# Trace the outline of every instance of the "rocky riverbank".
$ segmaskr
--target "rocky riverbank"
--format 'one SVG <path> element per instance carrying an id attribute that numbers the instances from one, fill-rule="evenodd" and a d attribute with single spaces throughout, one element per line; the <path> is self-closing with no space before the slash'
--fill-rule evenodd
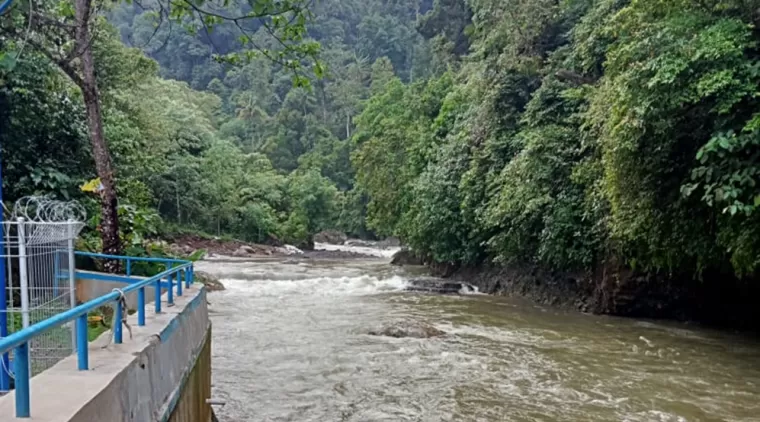
<path id="1" fill-rule="evenodd" d="M 171 253 L 178 256 L 189 256 L 193 254 L 197 251 L 203 250 L 209 255 L 236 256 L 240 257 L 251 256 L 258 256 L 285 255 L 288 253 L 280 246 L 251 243 L 233 239 L 201 236 L 192 234 L 188 235 L 178 235 L 170 236 L 164 239 L 166 246 Z"/>
<path id="2" fill-rule="evenodd" d="M 760 308 L 755 303 L 760 294 L 759 284 L 740 280 L 718 274 L 704 274 L 701 279 L 664 273 L 646 273 L 613 266 L 602 268 L 593 273 L 577 273 L 550 271 L 536 266 L 511 264 L 507 266 L 485 266 L 474 268 L 444 269 L 444 274 L 433 266 L 432 271 L 449 279 L 469 283 L 477 287 L 482 293 L 524 297 L 541 304 L 592 313 L 641 318 L 672 319 L 682 321 L 690 321 L 744 329 L 757 329 L 756 321 L 760 320 Z"/>
<path id="3" fill-rule="evenodd" d="M 175 235 L 164 239 L 160 243 L 160 247 L 175 256 L 187 258 L 196 255 L 196 258 L 232 257 L 237 258 L 287 257 L 301 259 L 344 259 L 367 258 L 379 258 L 385 256 L 379 251 L 386 250 L 374 244 L 380 244 L 387 247 L 379 242 L 372 242 L 349 239 L 338 245 L 317 243 L 315 248 L 311 250 L 302 250 L 290 245 L 272 245 L 251 243 L 233 239 L 194 235 Z"/>
<path id="4" fill-rule="evenodd" d="M 474 286 L 482 293 L 527 298 L 539 304 L 590 313 L 642 318 L 668 319 L 699 322 L 737 328 L 756 329 L 756 321 L 760 320 L 760 307 L 756 306 L 755 298 L 760 297 L 760 284 L 751 280 L 740 280 L 723 274 L 705 273 L 699 278 L 689 275 L 677 275 L 664 272 L 649 272 L 635 271 L 620 265 L 607 265 L 592 272 L 570 272 L 554 271 L 528 264 L 492 265 L 485 264 L 477 267 L 460 267 L 426 263 L 431 274 L 444 280 L 442 284 L 459 282 Z M 417 259 L 412 252 L 402 250 L 392 261 L 397 265 L 420 265 L 424 260 Z"/>

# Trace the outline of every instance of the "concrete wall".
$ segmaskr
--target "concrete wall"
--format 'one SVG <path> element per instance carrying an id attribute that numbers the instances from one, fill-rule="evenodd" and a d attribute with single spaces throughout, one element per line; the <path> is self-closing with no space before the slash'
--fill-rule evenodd
<path id="1" fill-rule="evenodd" d="M 124 288 L 128 284 L 117 282 L 100 280 L 86 277 L 89 274 L 98 274 L 94 272 L 84 271 L 78 271 L 78 276 L 76 280 L 76 298 L 78 303 L 82 303 L 87 301 L 110 293 L 116 288 Z M 129 309 L 136 309 L 137 305 L 137 291 L 126 294 L 127 305 Z M 146 304 L 154 301 L 155 297 L 155 289 L 150 287 L 145 289 Z M 144 277 L 132 276 L 132 278 L 137 280 L 146 278 Z M 167 293 L 164 287 L 162 294 Z"/>
<path id="2" fill-rule="evenodd" d="M 109 331 L 89 345 L 90 371 L 77 371 L 76 356 L 69 357 L 31 380 L 31 421 L 108 422 L 126 421 L 133 422 L 164 421 L 185 422 L 210 422 L 210 411 L 204 400 L 210 395 L 210 327 L 205 289 L 195 286 L 185 290 L 184 296 L 175 298 L 175 306 L 169 307 L 164 303 L 162 314 L 155 314 L 152 304 L 146 306 L 146 327 L 136 327 L 136 316 L 129 317 L 133 333 L 131 341 L 125 329 L 123 345 L 108 344 Z M 14 393 L 0 398 L 0 420 L 30 420 L 10 418 L 14 413 Z"/>
<path id="3" fill-rule="evenodd" d="M 170 417 L 168 422 L 207 421 L 211 421 L 211 408 L 206 404 L 206 400 L 211 396 L 211 337 L 209 328 L 207 339 L 196 362 L 195 366 L 190 373 L 182 388 L 182 392 Z"/>

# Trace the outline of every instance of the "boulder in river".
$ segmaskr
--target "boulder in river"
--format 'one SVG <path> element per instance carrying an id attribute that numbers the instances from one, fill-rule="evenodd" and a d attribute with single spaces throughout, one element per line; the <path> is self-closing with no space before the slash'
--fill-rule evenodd
<path id="1" fill-rule="evenodd" d="M 233 252 L 233 256 L 238 257 L 246 257 L 254 255 L 258 254 L 257 253 L 256 249 L 248 245 L 241 245 Z"/>
<path id="2" fill-rule="evenodd" d="M 404 289 L 408 291 L 443 294 L 451 294 L 472 293 L 478 291 L 475 287 L 467 283 L 447 281 L 433 278 L 418 278 L 409 280 L 409 285 Z"/>
<path id="3" fill-rule="evenodd" d="M 347 240 L 347 236 L 343 233 L 338 231 L 332 230 L 327 230 L 318 233 L 314 235 L 314 242 L 318 243 L 322 243 L 336 245 L 341 245 Z"/>
<path id="4" fill-rule="evenodd" d="M 376 244 L 376 242 L 366 240 L 358 239 L 349 239 L 344 242 L 344 245 L 348 246 L 363 247 L 374 247 Z"/>
<path id="5" fill-rule="evenodd" d="M 206 272 L 201 271 L 197 271 L 193 273 L 194 277 L 194 281 L 204 284 L 209 292 L 225 290 L 225 286 L 221 283 L 217 277 L 213 275 Z"/>
<path id="6" fill-rule="evenodd" d="M 377 242 L 377 246 L 381 247 L 382 248 L 391 248 L 400 247 L 401 243 L 399 239 L 395 237 L 389 237 Z"/>
<path id="7" fill-rule="evenodd" d="M 313 251 L 315 246 L 315 242 L 313 237 L 311 236 L 306 239 L 294 245 L 297 248 L 303 251 Z"/>
<path id="8" fill-rule="evenodd" d="M 423 259 L 419 256 L 413 251 L 409 249 L 401 249 L 393 255 L 391 262 L 392 265 L 401 266 L 418 266 L 424 264 Z"/>
<path id="9" fill-rule="evenodd" d="M 301 255 L 305 253 L 300 249 L 294 246 L 286 244 L 281 249 L 280 247 L 281 252 L 287 255 Z"/>
<path id="10" fill-rule="evenodd" d="M 446 334 L 446 333 L 428 324 L 415 321 L 400 321 L 383 325 L 383 326 L 377 329 L 370 330 L 368 333 L 369 335 L 399 338 L 427 338 L 438 337 Z"/>

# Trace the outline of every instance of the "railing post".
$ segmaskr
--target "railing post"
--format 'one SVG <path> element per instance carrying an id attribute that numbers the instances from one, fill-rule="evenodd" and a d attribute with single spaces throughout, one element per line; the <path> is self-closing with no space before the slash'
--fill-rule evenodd
<path id="1" fill-rule="evenodd" d="M 172 274 L 168 274 L 170 275 L 167 275 L 168 289 L 167 293 L 168 293 L 167 297 L 167 301 L 170 306 L 174 304 L 173 282 L 173 278 Z"/>
<path id="2" fill-rule="evenodd" d="M 185 278 L 185 287 L 188 289 L 193 281 L 193 268 L 192 264 L 187 267 L 187 270 Z"/>
<path id="3" fill-rule="evenodd" d="M 11 284 L 9 279 L 6 282 L 6 263 L 5 258 L 0 257 L 0 337 L 6 337 L 8 334 L 8 321 L 6 309 L 7 309 L 7 284 Z M 0 256 L 5 254 L 10 264 L 10 250 L 6 253 L 6 244 L 4 240 L 5 226 L 3 222 L 3 213 L 0 209 Z M 8 371 L 0 370 L 0 391 L 6 391 L 10 390 L 10 379 Z M 10 364 L 9 355 L 7 352 L 0 354 L 0 369 L 5 368 L 9 368 Z M 2 160 L 0 156 L 0 203 L 2 203 L 3 196 L 2 191 Z"/>
<path id="4" fill-rule="evenodd" d="M 83 371 L 89 369 L 88 344 L 88 323 L 87 314 L 85 313 L 77 317 L 76 324 L 77 346 L 78 370 Z"/>
<path id="5" fill-rule="evenodd" d="M 14 350 L 14 355 L 13 359 L 14 363 L 15 389 L 15 409 L 17 418 L 30 418 L 30 383 L 29 352 L 29 347 L 27 341 L 18 346 Z"/>
<path id="6" fill-rule="evenodd" d="M 18 225 L 17 229 L 18 233 L 19 268 L 20 284 L 20 293 L 22 313 L 22 325 L 24 329 L 30 325 L 29 304 L 29 295 L 28 272 L 26 247 L 25 224 L 24 218 L 20 217 L 17 219 Z"/>
<path id="7" fill-rule="evenodd" d="M 131 259 L 128 257 L 126 260 L 126 274 L 127 276 L 131 276 Z"/>
<path id="8" fill-rule="evenodd" d="M 61 265 L 58 251 L 53 252 L 53 286 L 52 284 L 53 290 L 53 297 L 57 298 L 60 296 L 59 291 L 60 277 L 61 279 L 60 265 Z"/>
<path id="9" fill-rule="evenodd" d="M 180 269 L 178 269 L 176 275 L 177 273 L 177 292 L 176 292 L 178 297 L 183 295 L 183 276 L 184 270 Z"/>
<path id="10" fill-rule="evenodd" d="M 122 324 L 123 312 L 124 312 L 121 298 L 117 299 L 114 318 L 112 322 L 114 339 L 114 344 L 122 344 L 123 340 Z"/>
<path id="11" fill-rule="evenodd" d="M 155 312 L 157 313 L 161 313 L 161 281 L 160 279 L 155 282 Z"/>
<path id="12" fill-rule="evenodd" d="M 145 326 L 145 287 L 139 288 L 137 298 L 138 326 Z"/>
<path id="13" fill-rule="evenodd" d="M 71 308 L 75 307 L 77 302 L 76 295 L 75 260 L 75 240 L 76 236 L 74 233 L 74 227 L 75 221 L 72 220 L 68 220 L 67 227 L 67 239 L 68 237 L 67 252 L 68 267 L 69 277 L 69 288 L 70 304 Z M 72 329 L 71 337 L 72 349 L 76 351 L 76 333 Z"/>

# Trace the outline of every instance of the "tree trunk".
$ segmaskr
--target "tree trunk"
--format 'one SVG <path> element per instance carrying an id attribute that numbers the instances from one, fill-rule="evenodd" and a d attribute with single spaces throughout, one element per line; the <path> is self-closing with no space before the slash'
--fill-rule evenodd
<path id="1" fill-rule="evenodd" d="M 324 83 L 320 82 L 318 86 L 319 86 L 322 110 L 323 124 L 327 125 L 327 116 L 328 118 L 326 103 L 326 96 Z"/>
<path id="2" fill-rule="evenodd" d="M 101 203 L 101 221 L 100 228 L 102 243 L 102 249 L 104 253 L 118 255 L 122 254 L 122 247 L 119 236 L 118 205 L 110 153 L 105 141 L 100 100 L 95 73 L 95 67 L 92 49 L 92 41 L 90 31 L 90 19 L 92 0 L 76 0 L 75 4 L 77 25 L 76 30 L 76 49 L 80 59 L 82 76 L 79 82 L 86 109 L 88 129 L 97 172 L 102 185 L 100 193 Z M 106 261 L 105 270 L 109 272 L 119 272 L 119 261 Z"/>
<path id="3" fill-rule="evenodd" d="M 351 117 L 349 113 L 347 113 L 346 116 L 346 139 L 350 139 L 351 135 L 350 130 Z"/>

